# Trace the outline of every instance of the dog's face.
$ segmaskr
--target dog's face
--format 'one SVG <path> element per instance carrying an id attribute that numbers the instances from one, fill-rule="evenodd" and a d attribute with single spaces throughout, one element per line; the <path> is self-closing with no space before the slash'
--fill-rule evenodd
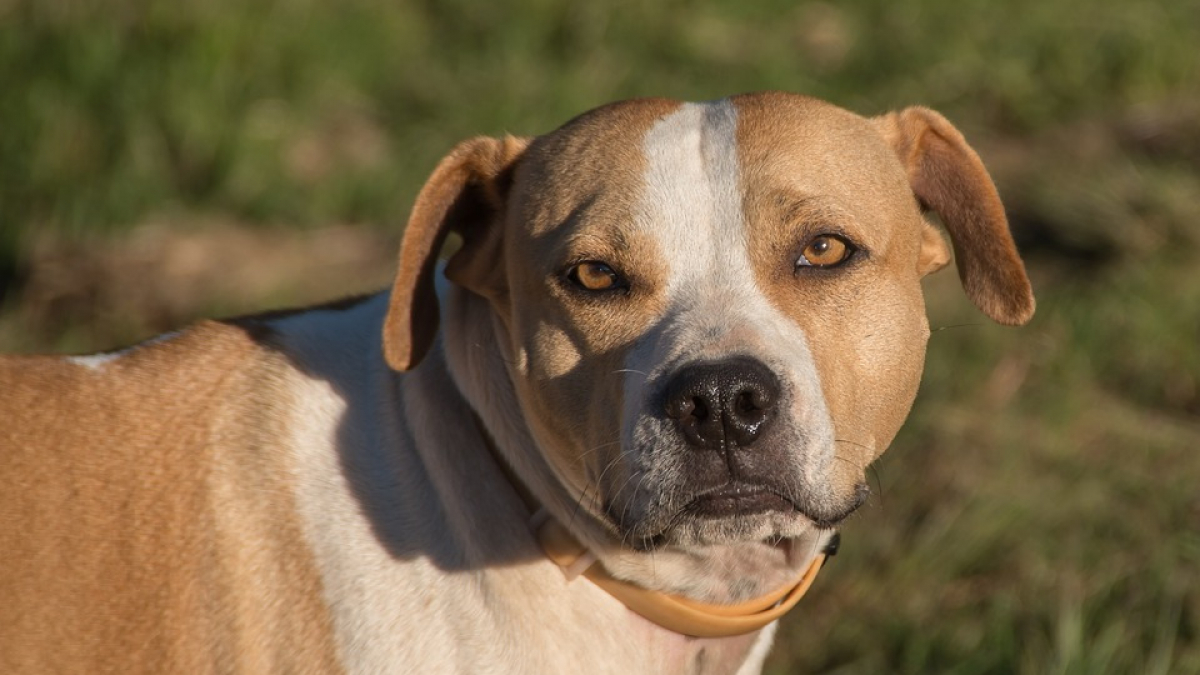
<path id="1" fill-rule="evenodd" d="M 921 216 L 919 201 L 940 211 L 956 244 L 969 293 L 991 316 L 1007 323 L 1023 322 L 1032 311 L 1032 298 L 989 179 L 952 127 L 928 111 L 868 120 L 812 99 L 767 93 L 699 105 L 653 100 L 617 104 L 594 111 L 531 143 L 478 141 L 456 161 L 448 158 L 422 196 L 426 209 L 438 213 L 436 228 L 462 231 L 466 244 L 446 270 L 451 279 L 488 298 L 499 321 L 503 353 L 527 424 L 563 486 L 618 538 L 637 549 L 669 544 L 710 545 L 794 537 L 836 524 L 865 500 L 864 469 L 887 447 L 907 414 L 919 383 L 928 331 L 919 279 L 950 259 L 942 239 Z M 389 316 L 389 358 L 403 368 L 421 348 L 409 315 L 399 330 Z M 398 283 L 408 295 L 424 281 L 415 275 Z M 435 238 L 416 248 L 427 259 Z"/>
<path id="2" fill-rule="evenodd" d="M 554 453 L 561 477 L 629 543 L 714 543 L 797 535 L 807 527 L 837 523 L 865 498 L 863 469 L 893 437 L 915 393 L 928 334 L 919 283 L 922 218 L 896 155 L 868 122 L 832 108 L 788 99 L 785 105 L 727 101 L 709 104 L 637 104 L 593 114 L 534 144 L 515 174 L 506 246 L 511 288 L 508 303 L 514 378 L 543 446 Z"/>

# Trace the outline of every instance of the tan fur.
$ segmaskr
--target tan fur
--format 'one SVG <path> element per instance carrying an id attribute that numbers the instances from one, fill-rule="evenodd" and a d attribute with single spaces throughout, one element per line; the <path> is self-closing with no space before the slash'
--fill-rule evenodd
<path id="1" fill-rule="evenodd" d="M 461 143 L 441 162 L 417 197 L 403 241 L 388 321 L 385 354 L 390 364 L 398 370 L 407 370 L 420 360 L 433 340 L 438 325 L 438 311 L 433 288 L 433 264 L 447 236 L 458 227 L 467 244 L 468 252 L 479 251 L 479 258 L 495 259 L 499 252 L 489 236 L 475 236 L 475 230 L 495 232 L 496 228 L 487 226 L 506 190 L 506 171 L 528 141 L 511 137 L 501 140 L 480 137 Z M 480 267 L 479 288 L 499 289 L 502 279 L 490 276 L 490 267 Z"/>
<path id="2" fill-rule="evenodd" d="M 595 673 L 754 673 L 760 670 L 775 627 L 732 638 L 693 639 L 645 621 L 585 579 L 571 579 L 542 553 L 529 525 L 529 506 L 564 524 L 614 578 L 707 603 L 739 603 L 796 578 L 865 495 L 864 470 L 891 442 L 916 396 L 928 333 L 919 279 L 949 263 L 947 245 L 920 212 L 934 208 L 946 225 L 968 294 L 983 311 L 1002 323 L 1023 323 L 1033 312 L 1032 296 L 991 181 L 963 137 L 935 112 L 915 108 L 870 121 L 811 98 L 758 93 L 701 105 L 653 99 L 606 105 L 540 138 L 470 139 L 442 160 L 415 201 L 391 294 L 287 315 L 213 323 L 109 356 L 0 358 L 0 670 L 7 672 L 565 672 L 582 664 Z M 744 448 L 690 446 L 663 403 L 672 380 L 694 363 L 752 359 L 780 382 L 770 430 Z M 705 489 L 768 486 L 784 506 L 695 515 Z M 845 237 L 861 251 L 850 264 L 826 271 L 796 268 L 799 252 L 822 233 Z M 609 263 L 629 285 L 606 296 L 573 288 L 568 271 L 583 260 Z M 434 291 L 435 259 L 452 232 L 464 242 L 447 264 L 442 306 Z"/>
<path id="3" fill-rule="evenodd" d="M 270 386 L 281 366 L 244 328 L 207 322 L 168 342 L 144 347 L 100 372 L 52 357 L 0 357 L 0 524 L 0 672 L 337 672 L 337 664 L 320 595 L 320 583 L 288 503 L 289 469 L 278 449 L 281 422 L 274 399 L 287 394 Z M 275 492 L 284 499 L 259 500 L 259 492 Z"/>
<path id="4" fill-rule="evenodd" d="M 738 133 L 743 167 L 752 172 L 744 179 L 752 251 L 761 286 L 777 307 L 803 325 L 821 373 L 822 387 L 833 417 L 847 490 L 859 477 L 864 467 L 887 448 L 907 414 L 921 374 L 928 331 L 918 280 L 922 272 L 936 264 L 936 251 L 922 245 L 926 226 L 906 186 L 905 175 L 885 142 L 865 120 L 819 101 L 782 95 L 736 99 L 743 113 Z M 795 274 L 791 266 L 808 240 L 825 232 L 843 233 L 866 249 L 867 259 L 846 270 Z M 842 158 L 853 147 L 854 163 Z M 782 138 L 771 129 L 788 128 Z M 920 256 L 932 258 L 922 266 Z"/>

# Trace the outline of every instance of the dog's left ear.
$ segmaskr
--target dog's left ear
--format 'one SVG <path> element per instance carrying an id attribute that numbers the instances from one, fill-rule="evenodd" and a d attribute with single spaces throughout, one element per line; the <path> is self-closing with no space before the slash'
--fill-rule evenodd
<path id="1" fill-rule="evenodd" d="M 950 235 L 964 288 L 970 298 L 986 314 L 999 323 L 1017 326 L 1026 323 L 1034 313 L 1035 303 L 1030 284 L 1010 232 L 1004 210 L 995 186 L 978 156 L 955 127 L 938 113 L 923 107 L 912 107 L 871 120 L 893 148 L 907 172 L 911 188 L 922 205 L 937 212 Z M 931 271 L 946 263 L 937 252 L 940 242 L 930 239 L 938 234 L 925 228 L 921 265 Z"/>
<path id="2" fill-rule="evenodd" d="M 410 370 L 421 360 L 431 345 L 436 334 L 439 316 L 434 286 L 435 263 L 447 236 L 452 230 L 463 237 L 463 245 L 450 264 L 464 264 L 459 258 L 470 256 L 481 275 L 492 275 L 497 271 L 499 231 L 515 162 L 528 144 L 528 139 L 478 137 L 460 143 L 438 165 L 416 198 L 402 241 L 397 275 L 392 289 L 383 337 L 384 356 L 391 367 L 400 371 Z"/>

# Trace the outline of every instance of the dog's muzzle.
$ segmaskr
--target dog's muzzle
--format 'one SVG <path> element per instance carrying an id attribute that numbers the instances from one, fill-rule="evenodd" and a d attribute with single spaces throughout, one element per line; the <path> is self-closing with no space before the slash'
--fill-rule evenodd
<path id="1" fill-rule="evenodd" d="M 769 434 L 778 414 L 783 391 L 779 379 L 762 361 L 746 356 L 737 356 L 717 361 L 700 361 L 683 366 L 666 383 L 662 396 L 662 409 L 683 441 L 684 453 L 695 452 L 688 464 L 691 472 L 687 477 L 692 494 L 685 510 L 694 517 L 726 517 L 773 511 L 794 511 L 796 506 L 770 476 L 764 475 L 761 466 L 780 448 L 769 449 Z"/>

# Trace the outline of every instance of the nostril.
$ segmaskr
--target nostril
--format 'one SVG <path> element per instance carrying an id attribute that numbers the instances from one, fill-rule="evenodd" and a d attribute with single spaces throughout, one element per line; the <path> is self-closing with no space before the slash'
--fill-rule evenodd
<path id="1" fill-rule="evenodd" d="M 735 402 L 735 409 L 738 414 L 745 414 L 762 410 L 764 407 L 760 398 L 754 391 L 744 391 L 737 395 Z"/>
<path id="2" fill-rule="evenodd" d="M 767 393 L 755 388 L 747 388 L 736 394 L 730 406 L 730 410 L 735 421 L 741 421 L 749 424 L 753 424 L 763 420 L 774 406 L 773 398 Z"/>
<path id="3" fill-rule="evenodd" d="M 669 398 L 666 408 L 667 413 L 671 418 L 682 421 L 691 418 L 698 418 L 702 419 L 706 413 L 707 409 L 701 400 L 697 398 L 685 396 L 678 396 Z"/>

